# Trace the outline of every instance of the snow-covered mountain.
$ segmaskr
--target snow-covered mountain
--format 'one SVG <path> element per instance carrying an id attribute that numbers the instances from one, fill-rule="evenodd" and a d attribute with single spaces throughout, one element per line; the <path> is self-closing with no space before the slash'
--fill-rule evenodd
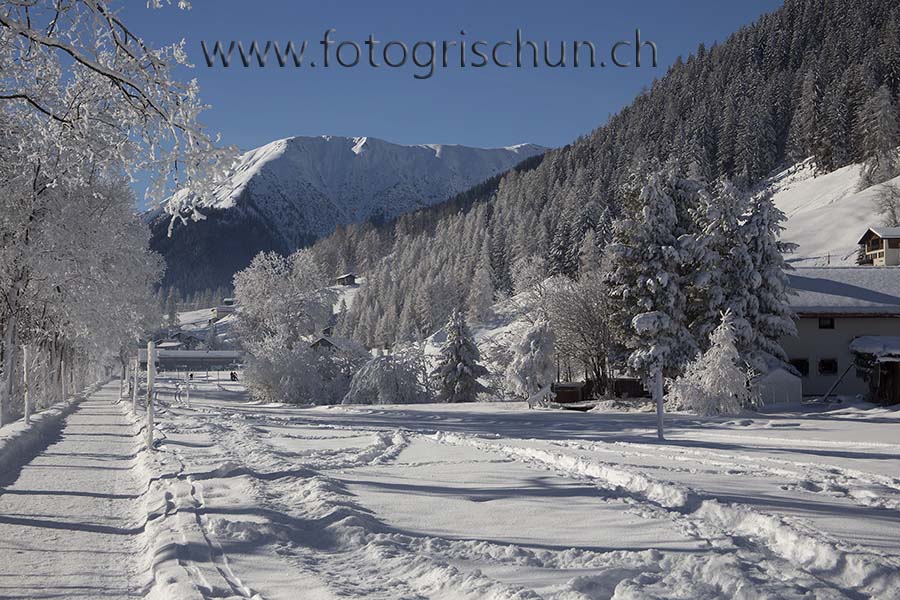
<path id="1" fill-rule="evenodd" d="M 161 206 L 147 214 L 153 231 L 152 248 L 166 257 L 168 268 L 165 283 L 189 290 L 228 284 L 233 273 L 247 265 L 252 256 L 262 250 L 292 251 L 328 234 L 338 226 L 373 219 L 390 219 L 416 209 L 436 204 L 518 164 L 528 158 L 543 153 L 546 149 L 529 143 L 491 150 L 454 145 L 400 145 L 369 137 L 295 137 L 278 140 L 243 154 L 225 183 L 200 205 L 208 220 L 187 227 L 176 226 L 172 238 L 166 238 L 168 219 Z"/>

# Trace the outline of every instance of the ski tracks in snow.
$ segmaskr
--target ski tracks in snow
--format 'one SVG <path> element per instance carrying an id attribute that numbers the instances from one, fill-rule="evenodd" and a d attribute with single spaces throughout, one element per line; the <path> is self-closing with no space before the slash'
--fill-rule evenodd
<path id="1" fill-rule="evenodd" d="M 540 597 L 525 589 L 500 583 L 476 571 L 464 572 L 423 549 L 439 547 L 442 540 L 412 537 L 393 532 L 366 509 L 358 505 L 342 483 L 328 476 L 327 472 L 386 463 L 394 460 L 409 443 L 409 436 L 402 432 L 371 431 L 371 444 L 360 448 L 323 449 L 290 456 L 265 442 L 266 430 L 256 425 L 261 419 L 240 417 L 232 414 L 230 418 L 218 418 L 198 426 L 212 438 L 213 446 L 221 451 L 219 466 L 209 472 L 184 476 L 200 489 L 215 481 L 217 500 L 229 495 L 221 487 L 240 478 L 239 495 L 253 494 L 251 499 L 243 498 L 242 506 L 253 505 L 264 518 L 244 519 L 242 507 L 232 511 L 221 502 L 215 517 L 203 516 L 204 530 L 211 539 L 219 539 L 227 554 L 229 544 L 242 541 L 269 546 L 272 557 L 293 572 L 321 582 L 321 597 L 410 598 L 446 597 L 451 598 L 529 599 Z"/>
<path id="2" fill-rule="evenodd" d="M 686 486 L 652 478 L 641 472 L 619 465 L 529 446 L 526 440 L 496 440 L 482 436 L 438 433 L 430 437 L 437 443 L 474 447 L 487 452 L 500 453 L 536 468 L 551 470 L 565 477 L 590 480 L 608 493 L 618 493 L 633 501 L 638 513 L 649 518 L 667 517 L 685 533 L 705 540 L 710 546 L 710 555 L 698 557 L 676 557 L 665 555 L 667 567 L 656 574 L 645 572 L 632 580 L 624 581 L 616 591 L 650 594 L 642 597 L 666 597 L 663 591 L 688 582 L 695 588 L 695 597 L 739 597 L 806 598 L 810 592 L 818 598 L 885 598 L 900 594 L 900 560 L 869 549 L 844 543 L 792 519 L 762 513 L 747 506 L 723 502 L 697 492 Z M 666 452 L 679 450 L 666 447 Z"/>
<path id="3" fill-rule="evenodd" d="M 845 488 L 847 499 L 869 507 L 895 508 L 900 488 L 896 479 L 832 465 L 794 461 L 770 456 L 746 457 L 703 449 L 668 447 L 655 452 L 640 444 L 619 442 L 543 441 L 512 439 L 471 434 L 422 432 L 311 423 L 302 417 L 260 416 L 224 411 L 186 419 L 182 414 L 175 428 L 204 430 L 218 454 L 208 458 L 219 466 L 210 471 L 187 476 L 197 487 L 201 504 L 206 484 L 233 485 L 252 496 L 245 504 L 261 506 L 265 519 L 242 519 L 240 510 L 231 515 L 227 507 L 201 518 L 212 546 L 221 538 L 220 552 L 224 558 L 232 542 L 249 541 L 267 546 L 272 556 L 291 569 L 322 584 L 313 597 L 432 598 L 539 598 L 532 590 L 494 580 L 476 569 L 462 571 L 461 563 L 553 569 L 583 569 L 593 573 L 575 577 L 552 597 L 567 600 L 610 598 L 804 598 L 835 599 L 888 598 L 900 595 L 900 559 L 868 548 L 852 545 L 815 530 L 803 521 L 720 500 L 712 494 L 648 475 L 654 468 L 622 466 L 621 457 L 660 458 L 663 451 L 675 470 L 692 471 L 691 461 L 718 472 L 797 481 L 800 488 L 839 496 Z M 396 532 L 355 501 L 340 480 L 328 474 L 359 467 L 392 464 L 414 439 L 431 443 L 470 447 L 567 478 L 591 482 L 604 492 L 597 499 L 627 502 L 633 513 L 648 519 L 665 519 L 690 538 L 701 541 L 707 550 L 686 553 L 661 550 L 594 551 L 586 549 L 554 550 L 473 539 L 452 539 Z M 271 443 L 275 438 L 333 440 L 339 434 L 371 436 L 369 445 L 287 451 Z M 323 435 L 290 433 L 292 426 L 313 427 Z M 619 459 L 610 462 L 594 459 L 596 453 L 609 453 Z M 267 428 L 278 427 L 278 437 Z"/>

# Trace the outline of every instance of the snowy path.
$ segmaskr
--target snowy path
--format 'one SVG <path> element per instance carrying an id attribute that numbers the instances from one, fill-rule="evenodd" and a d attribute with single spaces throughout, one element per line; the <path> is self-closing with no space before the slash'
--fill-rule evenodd
<path id="1" fill-rule="evenodd" d="M 133 470 L 136 447 L 132 429 L 120 409 L 113 404 L 118 386 L 107 385 L 82 403 L 68 419 L 59 438 L 21 469 L 0 475 L 0 598 L 42 599 L 51 598 L 83 599 L 118 598 L 141 598 L 139 547 L 140 524 L 134 522 L 141 489 Z"/>

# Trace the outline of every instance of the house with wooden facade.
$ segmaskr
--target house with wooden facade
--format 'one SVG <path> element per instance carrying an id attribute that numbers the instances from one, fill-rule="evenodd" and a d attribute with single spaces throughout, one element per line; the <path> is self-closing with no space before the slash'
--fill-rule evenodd
<path id="1" fill-rule="evenodd" d="M 876 228 L 869 228 L 859 241 L 860 248 L 859 263 L 863 265 L 870 265 L 878 267 L 887 266 L 900 266 L 900 227 L 878 227 Z"/>

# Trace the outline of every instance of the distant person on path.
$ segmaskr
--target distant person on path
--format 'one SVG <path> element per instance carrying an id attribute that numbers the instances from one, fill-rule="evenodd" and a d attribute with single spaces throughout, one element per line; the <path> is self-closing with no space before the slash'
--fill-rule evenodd
<path id="1" fill-rule="evenodd" d="M 232 371 L 230 374 L 230 378 L 232 382 L 236 382 L 238 381 L 238 377 L 236 372 Z"/>

